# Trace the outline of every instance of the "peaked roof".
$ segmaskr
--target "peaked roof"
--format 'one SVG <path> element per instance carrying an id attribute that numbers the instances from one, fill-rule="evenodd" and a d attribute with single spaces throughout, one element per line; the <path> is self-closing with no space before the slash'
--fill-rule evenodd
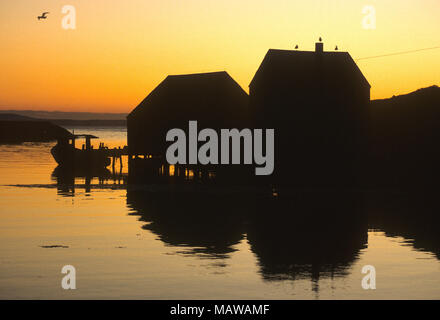
<path id="1" fill-rule="evenodd" d="M 225 72 L 208 73 L 167 76 L 127 117 L 128 143 L 130 152 L 134 154 L 164 154 L 168 146 L 165 138 L 168 131 L 172 128 L 184 128 L 188 126 L 188 121 L 197 120 L 200 127 L 217 129 L 224 128 L 245 126 L 248 118 L 248 94 Z"/>
<path id="2" fill-rule="evenodd" d="M 318 78 L 325 80 L 326 78 L 330 81 L 340 80 L 344 81 L 355 80 L 366 86 L 371 87 L 367 80 L 362 73 L 348 52 L 325 52 L 305 51 L 289 50 L 269 49 L 249 86 L 253 86 L 257 82 L 264 78 L 279 79 L 296 79 L 305 81 L 309 80 L 313 81 Z"/>
<path id="3" fill-rule="evenodd" d="M 169 75 L 128 115 L 128 118 L 132 117 L 144 109 L 148 109 L 149 104 L 158 104 L 173 108 L 184 107 L 190 108 L 204 107 L 208 108 L 211 106 L 219 104 L 232 97 L 237 97 L 243 99 L 247 99 L 247 94 L 231 76 L 225 71 L 217 72 L 177 75 Z M 180 103 L 176 104 L 177 100 Z"/>

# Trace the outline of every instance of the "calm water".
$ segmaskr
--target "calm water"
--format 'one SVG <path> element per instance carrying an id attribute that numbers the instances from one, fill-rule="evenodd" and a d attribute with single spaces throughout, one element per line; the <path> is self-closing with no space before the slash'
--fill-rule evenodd
<path id="1" fill-rule="evenodd" d="M 153 187 L 127 189 L 109 179 L 102 184 L 95 178 L 87 188 L 84 178 L 76 177 L 74 188 L 70 180 L 56 175 L 55 164 L 49 152 L 53 143 L 0 146 L 0 299 L 30 298 L 69 299 L 91 298 L 178 299 L 364 299 L 440 299 L 440 263 L 439 206 L 435 196 L 417 196 L 398 194 L 321 194 L 301 192 L 280 192 L 278 197 L 257 195 L 241 190 L 170 191 Z M 123 129 L 90 129 L 75 129 L 75 133 L 93 133 L 110 146 L 125 145 L 126 134 Z M 77 290 L 61 289 L 61 268 L 69 263 L 77 269 Z M 363 290 L 361 285 L 363 265 L 374 265 L 377 273 L 377 290 Z M 43 246 L 61 245 L 69 248 L 43 248 Z"/>

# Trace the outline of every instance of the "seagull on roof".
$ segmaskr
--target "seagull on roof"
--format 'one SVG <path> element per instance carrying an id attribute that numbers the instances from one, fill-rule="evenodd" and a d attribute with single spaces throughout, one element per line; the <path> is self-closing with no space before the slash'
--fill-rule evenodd
<path id="1" fill-rule="evenodd" d="M 338 46 L 336 44 L 335 51 L 339 50 L 338 49 Z"/>
<path id="2" fill-rule="evenodd" d="M 300 47 L 297 45 L 296 44 L 295 49 L 298 49 Z"/>
<path id="3" fill-rule="evenodd" d="M 39 21 L 41 19 L 46 19 L 47 18 L 47 14 L 51 13 L 49 12 L 43 12 L 42 15 L 37 17 Z"/>

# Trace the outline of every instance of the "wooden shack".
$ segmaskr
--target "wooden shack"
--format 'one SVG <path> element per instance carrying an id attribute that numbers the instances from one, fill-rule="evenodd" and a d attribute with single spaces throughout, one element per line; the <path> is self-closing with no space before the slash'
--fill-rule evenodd
<path id="1" fill-rule="evenodd" d="M 367 110 L 370 97 L 370 85 L 348 52 L 333 51 L 329 52 L 324 51 L 323 42 L 317 42 L 315 51 L 283 50 L 269 49 L 249 86 L 250 105 L 257 127 L 266 128 L 274 128 L 276 133 L 275 146 L 275 166 L 274 179 L 278 183 L 304 188 L 337 187 L 351 187 L 359 183 L 359 175 L 362 171 L 362 163 L 365 141 L 365 128 L 367 120 Z"/>
<path id="2" fill-rule="evenodd" d="M 166 135 L 169 130 L 175 128 L 180 128 L 184 130 L 188 127 L 188 123 L 193 120 L 197 121 L 199 129 L 210 128 L 218 130 L 224 128 L 243 128 L 249 125 L 248 95 L 227 72 L 205 73 L 167 76 L 127 117 L 127 126 L 129 161 L 129 180 L 144 182 L 150 180 L 159 172 L 165 175 L 170 175 L 170 169 L 166 162 L 165 155 L 170 143 L 166 141 Z M 197 176 L 203 172 L 196 171 L 200 168 L 176 168 L 176 176 Z M 171 168 L 173 176 L 175 168 Z M 202 173 L 210 174 L 207 170 Z"/>

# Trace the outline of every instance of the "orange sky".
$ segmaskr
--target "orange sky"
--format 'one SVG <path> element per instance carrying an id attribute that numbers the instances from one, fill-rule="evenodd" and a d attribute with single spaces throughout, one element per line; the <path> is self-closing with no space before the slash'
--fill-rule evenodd
<path id="1" fill-rule="evenodd" d="M 315 41 L 321 35 L 328 51 L 337 44 L 341 50 L 350 52 L 354 59 L 369 56 L 439 46 L 440 15 L 440 0 L 434 0 L 236 0 L 79 0 L 63 1 L 57 0 L 16 0 L 0 2 L 0 36 L 2 47 L 0 54 L 0 109 L 20 109 L 105 112 L 130 112 L 167 74 L 174 74 L 226 70 L 246 90 L 268 48 L 292 49 L 296 43 L 304 50 L 313 50 Z M 410 54 L 360 61 L 359 66 L 372 86 L 372 98 L 380 98 L 412 91 L 418 88 L 440 83 L 440 49 Z M 74 5 L 77 13 L 77 30 L 65 30 L 61 27 L 62 7 L 67 4 Z M 366 4 L 376 7 L 377 25 L 375 30 L 362 29 L 362 9 Z M 39 21 L 35 18 L 44 11 L 49 11 L 48 20 Z"/>

